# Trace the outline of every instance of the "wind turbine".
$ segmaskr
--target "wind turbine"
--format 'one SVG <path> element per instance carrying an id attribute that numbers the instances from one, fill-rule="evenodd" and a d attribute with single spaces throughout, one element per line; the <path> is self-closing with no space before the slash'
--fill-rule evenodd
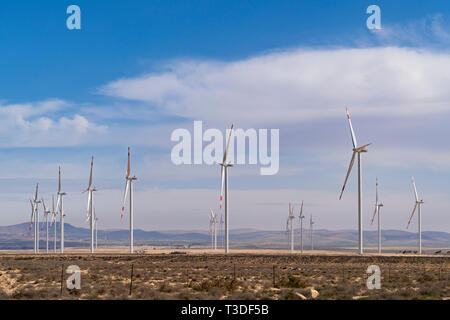
<path id="1" fill-rule="evenodd" d="M 29 230 L 31 231 L 34 223 L 35 223 L 35 207 L 34 209 L 35 204 L 34 204 L 33 200 L 30 199 L 31 210 L 31 214 Z M 35 255 L 37 253 L 36 240 L 36 233 L 34 229 L 33 233 L 34 245 L 34 251 Z"/>
<path id="2" fill-rule="evenodd" d="M 60 218 L 60 253 L 63 254 L 64 252 L 64 215 L 63 198 L 66 194 L 67 193 L 61 191 L 61 168 L 59 165 L 58 176 L 58 183 L 57 200 L 56 211 L 59 212 Z M 56 227 L 56 214 L 55 216 L 55 229 Z M 56 234 L 55 236 L 55 241 L 56 239 Z M 55 247 L 56 249 L 56 244 Z"/>
<path id="3" fill-rule="evenodd" d="M 46 230 L 46 252 L 48 255 L 48 239 L 49 241 L 48 232 L 48 215 L 51 213 L 49 209 L 48 211 L 45 205 L 44 199 L 43 198 L 41 199 L 44 211 L 45 220 Z"/>
<path id="4" fill-rule="evenodd" d="M 311 251 L 312 251 L 314 247 L 313 246 L 313 224 L 316 222 L 313 222 L 313 219 L 311 214 L 310 219 L 310 233 L 311 247 Z"/>
<path id="5" fill-rule="evenodd" d="M 303 219 L 306 217 L 303 214 L 303 199 L 302 202 L 299 215 L 300 223 L 300 236 L 301 250 L 302 255 L 303 253 Z"/>
<path id="6" fill-rule="evenodd" d="M 126 178 L 126 183 L 123 201 L 121 218 L 123 218 L 125 207 L 127 196 L 128 190 L 129 188 L 130 200 L 130 206 L 129 211 L 130 215 L 129 219 L 130 227 L 130 253 L 133 253 L 133 244 L 134 246 L 133 234 L 134 230 L 133 229 L 133 181 L 137 180 L 136 176 L 131 177 L 130 175 L 131 171 L 130 162 L 130 149 L 128 146 L 128 162 L 125 180 Z"/>
<path id="7" fill-rule="evenodd" d="M 371 224 L 373 224 L 375 217 L 378 213 L 378 253 L 381 253 L 381 222 L 380 213 L 381 207 L 385 206 L 381 203 L 379 203 L 378 194 L 378 188 L 379 184 L 378 182 L 378 178 L 376 178 L 376 197 L 375 208 L 373 216 L 371 222 Z"/>
<path id="8" fill-rule="evenodd" d="M 34 214 L 33 213 L 34 219 L 34 253 L 37 254 L 39 253 L 39 223 L 38 204 L 42 202 L 38 199 L 38 186 L 39 184 L 37 182 L 36 186 L 35 195 L 33 199 L 33 204 L 32 206 Z"/>
<path id="9" fill-rule="evenodd" d="M 94 157 L 92 155 L 91 161 L 90 174 L 89 183 L 87 189 L 81 193 L 83 193 L 88 192 L 88 198 L 86 214 L 86 221 L 90 221 L 90 252 L 94 254 L 94 217 L 95 219 L 93 212 L 93 192 L 97 191 L 96 187 L 92 187 L 93 161 Z"/>
<path id="10" fill-rule="evenodd" d="M 347 107 L 346 111 L 353 145 L 353 152 L 349 167 L 346 176 L 344 184 L 340 195 L 340 199 L 341 199 L 354 163 L 356 155 L 358 155 L 358 235 L 359 233 L 358 240 L 359 254 L 363 254 L 363 241 L 362 218 L 362 178 L 361 157 L 361 153 L 367 152 L 367 147 L 372 144 L 368 144 L 358 147 L 356 137 L 353 129 L 351 120 L 349 112 Z"/>
<path id="11" fill-rule="evenodd" d="M 294 207 L 289 202 L 289 210 L 288 223 L 287 223 L 289 228 L 288 229 L 290 233 L 290 242 L 289 240 L 290 246 L 290 251 L 293 252 L 294 250 L 294 218 L 295 220 L 294 212 Z"/>
<path id="12" fill-rule="evenodd" d="M 230 142 L 233 128 L 233 124 L 230 130 L 229 135 L 224 154 L 222 163 L 218 164 L 222 166 L 221 171 L 221 181 L 220 204 L 220 208 L 222 208 L 222 199 L 223 193 L 225 193 L 224 198 L 225 196 L 225 209 L 224 207 L 225 215 L 225 230 L 224 241 L 225 253 L 228 254 L 229 250 L 229 226 L 228 203 L 228 168 L 233 166 L 231 162 L 227 162 L 227 156 Z"/>
<path id="13" fill-rule="evenodd" d="M 419 198 L 416 186 L 414 177 L 412 177 L 412 183 L 414 188 L 415 198 L 415 203 L 411 216 L 409 220 L 406 228 L 408 229 L 409 226 L 416 210 L 417 208 L 418 210 L 418 231 L 419 243 L 418 241 L 419 249 L 419 254 L 422 254 L 422 247 L 421 228 L 421 207 L 424 202 L 423 200 L 419 200 Z"/>
<path id="14" fill-rule="evenodd" d="M 213 250 L 216 250 L 217 248 L 217 226 L 216 228 L 217 222 L 217 215 L 215 214 L 214 213 L 212 209 L 210 209 L 211 213 L 210 214 L 210 232 L 212 237 L 211 242 L 212 240 L 212 244 L 211 246 Z"/>

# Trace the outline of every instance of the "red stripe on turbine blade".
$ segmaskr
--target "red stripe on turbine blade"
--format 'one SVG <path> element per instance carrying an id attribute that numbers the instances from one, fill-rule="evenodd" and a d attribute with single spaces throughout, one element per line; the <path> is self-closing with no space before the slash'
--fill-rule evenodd
<path id="1" fill-rule="evenodd" d="M 124 206 L 122 206 L 122 211 L 124 211 Z"/>

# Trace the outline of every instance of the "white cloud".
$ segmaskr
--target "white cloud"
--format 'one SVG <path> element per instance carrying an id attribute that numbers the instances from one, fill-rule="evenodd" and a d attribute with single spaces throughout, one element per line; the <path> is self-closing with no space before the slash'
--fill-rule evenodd
<path id="1" fill-rule="evenodd" d="M 65 146 L 81 144 L 89 139 L 86 133 L 101 134 L 107 132 L 107 127 L 102 125 L 98 125 L 89 121 L 83 116 L 76 113 L 71 116 L 57 116 L 62 112 L 69 110 L 72 106 L 67 102 L 56 99 L 38 102 L 19 104 L 0 104 L 0 132 L 2 136 L 0 143 L 3 147 L 54 146 Z"/>
<path id="2" fill-rule="evenodd" d="M 385 48 L 296 50 L 272 53 L 234 62 L 182 61 L 169 65 L 167 71 L 148 74 L 137 78 L 121 79 L 104 86 L 100 91 L 107 95 L 154 104 L 167 113 L 194 119 L 231 122 L 238 119 L 240 124 L 253 125 L 264 123 L 297 123 L 302 121 L 341 115 L 346 105 L 352 106 L 352 111 L 365 115 L 408 116 L 447 112 L 450 112 L 450 74 L 442 71 L 450 68 L 450 54 L 432 52 L 425 50 L 390 47 Z"/>

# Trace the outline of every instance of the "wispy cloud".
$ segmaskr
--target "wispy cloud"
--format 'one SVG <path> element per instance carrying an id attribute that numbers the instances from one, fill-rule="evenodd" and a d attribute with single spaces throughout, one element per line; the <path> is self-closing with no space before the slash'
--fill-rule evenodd
<path id="1" fill-rule="evenodd" d="M 199 118 L 212 121 L 229 122 L 238 117 L 241 123 L 248 125 L 258 125 L 270 123 L 288 124 L 341 115 L 344 107 L 349 105 L 360 114 L 367 115 L 412 116 L 437 113 L 448 113 L 450 109 L 450 74 L 441 71 L 450 68 L 450 54 L 440 53 L 424 50 L 393 47 L 382 48 L 297 50 L 273 53 L 233 62 L 182 61 L 169 65 L 168 71 L 147 74 L 136 78 L 120 79 L 101 88 L 102 93 L 113 97 L 149 103 L 163 112 L 192 119 Z"/>

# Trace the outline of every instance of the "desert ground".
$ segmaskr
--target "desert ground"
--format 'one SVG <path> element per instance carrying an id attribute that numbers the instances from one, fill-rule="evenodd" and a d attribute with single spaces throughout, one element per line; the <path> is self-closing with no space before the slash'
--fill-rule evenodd
<path id="1" fill-rule="evenodd" d="M 226 257 L 221 250 L 199 249 L 179 250 L 149 247 L 136 248 L 139 253 L 131 255 L 126 253 L 128 248 L 99 248 L 96 254 L 91 255 L 81 248 L 67 248 L 65 255 L 42 253 L 34 256 L 30 251 L 0 251 L 0 299 L 227 299 L 374 299 L 450 299 L 450 256 L 443 255 L 385 254 L 379 255 L 371 253 L 360 256 L 351 252 L 317 251 L 306 251 L 303 255 L 274 250 L 232 250 Z M 79 266 L 81 274 L 81 288 L 69 290 L 65 285 L 69 276 L 65 271 L 70 264 Z M 381 270 L 381 289 L 368 289 L 367 282 L 369 275 L 366 271 L 369 265 L 378 265 Z"/>

